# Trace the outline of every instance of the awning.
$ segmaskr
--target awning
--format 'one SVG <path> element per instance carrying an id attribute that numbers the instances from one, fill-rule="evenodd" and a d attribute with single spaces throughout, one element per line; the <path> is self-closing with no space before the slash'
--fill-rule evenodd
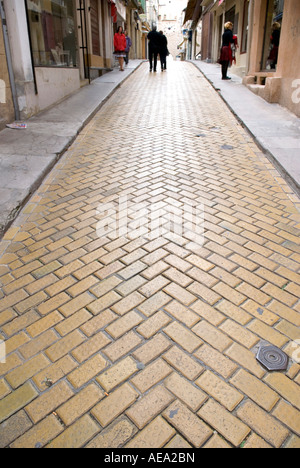
<path id="1" fill-rule="evenodd" d="M 186 6 L 185 16 L 183 24 L 185 24 L 187 21 L 192 20 L 192 19 L 196 5 L 198 0 L 189 0 L 187 7 Z"/>
<path id="2" fill-rule="evenodd" d="M 184 24 L 188 21 L 192 20 L 192 21 L 197 23 L 201 15 L 202 8 L 201 6 L 202 0 L 189 0 L 189 2 L 186 9 L 185 15 Z"/>
<path id="3" fill-rule="evenodd" d="M 111 16 L 113 20 L 113 23 L 117 23 L 117 9 L 116 5 L 112 0 L 111 2 Z"/>

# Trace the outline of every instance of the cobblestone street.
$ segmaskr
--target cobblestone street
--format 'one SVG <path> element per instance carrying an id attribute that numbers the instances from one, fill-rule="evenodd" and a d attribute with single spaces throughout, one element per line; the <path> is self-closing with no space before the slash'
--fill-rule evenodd
<path id="1" fill-rule="evenodd" d="M 300 244 L 300 204 L 299 200 L 198 69 L 189 62 L 173 62 L 167 72 L 150 73 L 146 62 L 121 86 L 83 130 L 22 211 L 0 244 L 0 346 L 4 363 L 0 364 L 0 447 L 14 447 L 235 448 L 300 447 L 300 331 Z M 289 356 L 288 369 L 281 371 L 269 371 L 256 360 L 260 345 L 275 345 Z M 189 214 L 204 215 L 204 233 L 192 231 Z"/>

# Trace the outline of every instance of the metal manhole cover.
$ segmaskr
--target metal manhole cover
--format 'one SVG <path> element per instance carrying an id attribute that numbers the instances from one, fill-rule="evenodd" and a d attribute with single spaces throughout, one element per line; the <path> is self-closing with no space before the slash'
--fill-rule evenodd
<path id="1" fill-rule="evenodd" d="M 272 345 L 270 346 L 261 346 L 257 354 L 256 359 L 265 367 L 270 371 L 277 370 L 286 370 L 288 365 L 288 356 L 280 349 Z"/>

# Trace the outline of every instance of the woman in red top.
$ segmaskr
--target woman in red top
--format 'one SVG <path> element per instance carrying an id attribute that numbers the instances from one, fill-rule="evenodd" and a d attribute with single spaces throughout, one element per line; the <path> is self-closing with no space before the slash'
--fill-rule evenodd
<path id="1" fill-rule="evenodd" d="M 114 36 L 114 46 L 115 50 L 114 54 L 118 59 L 120 66 L 120 71 L 124 71 L 123 64 L 124 66 L 124 59 L 126 55 L 126 54 L 125 50 L 127 45 L 126 42 L 126 38 L 123 32 L 123 28 L 120 25 L 117 31 L 117 32 Z"/>

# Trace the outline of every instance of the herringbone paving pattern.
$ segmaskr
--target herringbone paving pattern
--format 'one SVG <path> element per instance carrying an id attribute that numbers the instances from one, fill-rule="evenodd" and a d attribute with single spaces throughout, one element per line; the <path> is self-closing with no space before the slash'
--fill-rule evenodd
<path id="1" fill-rule="evenodd" d="M 0 336 L 6 351 L 6 363 L 0 364 L 0 443 L 2 447 L 229 447 L 300 447 L 300 366 L 294 358 L 300 338 L 300 290 L 299 201 L 198 70 L 188 63 L 175 62 L 167 73 L 149 74 L 146 63 L 120 88 L 82 132 L 25 208 L 0 245 Z M 291 358 L 286 372 L 269 372 L 256 361 L 256 353 L 260 343 L 270 343 L 282 348 Z M 183 221 L 182 213 L 201 206 L 204 217 L 204 242 L 189 229 L 179 232 L 171 228 Z"/>

